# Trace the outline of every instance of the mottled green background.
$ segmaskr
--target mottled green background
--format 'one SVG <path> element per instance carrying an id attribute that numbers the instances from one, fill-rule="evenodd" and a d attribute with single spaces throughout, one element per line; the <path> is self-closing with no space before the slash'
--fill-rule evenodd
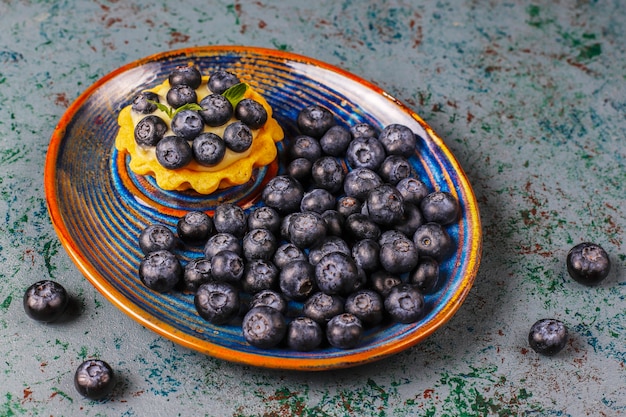
<path id="1" fill-rule="evenodd" d="M 0 416 L 178 416 L 519 416 L 626 416 L 626 292 L 624 235 L 626 184 L 626 9 L 622 1 L 409 1 L 195 1 L 1 1 L 0 8 L 0 262 Z M 479 202 L 484 228 L 484 255 L 476 284 L 456 316 L 424 343 L 384 361 L 348 370 L 312 374 L 262 370 L 217 360 L 180 347 L 139 326 L 103 298 L 80 274 L 61 246 L 51 226 L 43 193 L 43 165 L 51 132 L 70 103 L 93 82 L 123 64 L 160 51 L 205 44 L 245 44 L 292 51 L 334 64 L 377 84 L 419 113 L 445 140 L 467 172 Z M 77 301 L 75 319 L 44 326 L 25 317 L 20 300 L 26 287 L 43 277 L 62 281 Z M 589 289 L 568 279 L 563 262 L 570 247 L 586 239 L 601 244 L 612 256 L 613 270 L 605 284 Z M 73 372 L 82 360 L 96 355 L 108 361 L 120 375 L 113 397 L 101 403 L 84 400 L 72 387 Z M 571 343 L 555 358 L 540 357 L 528 348 L 526 337 L 531 324 L 543 316 L 561 319 L 571 328 Z"/>

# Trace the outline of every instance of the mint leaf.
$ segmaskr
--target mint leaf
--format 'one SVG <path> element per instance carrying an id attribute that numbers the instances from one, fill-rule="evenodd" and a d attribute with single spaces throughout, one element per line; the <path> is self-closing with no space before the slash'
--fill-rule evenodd
<path id="1" fill-rule="evenodd" d="M 157 106 L 157 108 L 167 114 L 170 119 L 174 116 L 172 115 L 173 109 L 163 104 L 152 100 L 149 100 L 147 101 Z"/>
<path id="2" fill-rule="evenodd" d="M 199 104 L 195 103 L 188 103 L 176 109 L 170 117 L 171 118 L 172 118 L 179 112 L 185 110 L 191 110 L 198 111 L 205 110 Z"/>
<path id="3" fill-rule="evenodd" d="M 225 91 L 222 95 L 227 98 L 233 107 L 234 108 L 243 98 L 248 86 L 246 83 L 239 83 L 232 86 Z"/>

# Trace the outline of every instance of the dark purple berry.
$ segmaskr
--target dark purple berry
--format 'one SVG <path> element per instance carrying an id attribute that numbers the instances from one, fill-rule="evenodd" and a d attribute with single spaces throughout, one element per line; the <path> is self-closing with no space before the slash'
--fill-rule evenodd
<path id="1" fill-rule="evenodd" d="M 344 299 L 337 295 L 332 295 L 321 292 L 316 292 L 307 299 L 303 304 L 302 313 L 324 327 L 331 318 L 344 312 Z"/>
<path id="2" fill-rule="evenodd" d="M 182 291 L 191 293 L 195 293 L 199 286 L 214 279 L 211 274 L 211 261 L 205 258 L 196 258 L 191 260 L 185 265 L 184 270 L 182 284 Z"/>
<path id="3" fill-rule="evenodd" d="M 322 240 L 309 250 L 308 258 L 310 263 L 313 265 L 317 265 L 321 259 L 321 258 L 330 253 L 335 252 L 339 252 L 343 253 L 347 255 L 351 255 L 351 250 L 347 243 L 341 237 L 335 236 L 328 236 Z"/>
<path id="4" fill-rule="evenodd" d="M 252 229 L 244 236 L 242 245 L 244 258 L 247 260 L 259 259 L 268 260 L 272 258 L 275 252 L 277 245 L 276 239 L 273 233 L 267 229 L 259 228 L 261 229 Z"/>
<path id="5" fill-rule="evenodd" d="M 236 105 L 235 112 L 235 117 L 251 129 L 259 129 L 266 123 L 268 116 L 266 109 L 258 102 L 252 99 L 244 98 Z"/>
<path id="6" fill-rule="evenodd" d="M 582 284 L 591 286 L 598 284 L 608 276 L 611 266 L 610 260 L 606 251 L 600 246 L 594 243 L 584 242 L 573 247 L 568 253 L 566 263 L 569 275 L 576 281 Z"/>
<path id="7" fill-rule="evenodd" d="M 381 143 L 376 138 L 363 136 L 353 139 L 346 152 L 346 158 L 348 162 L 353 169 L 361 167 L 369 169 L 376 172 L 386 157 L 385 151 Z"/>
<path id="8" fill-rule="evenodd" d="M 143 114 L 148 114 L 152 113 L 157 110 L 157 105 L 154 103 L 159 103 L 159 97 L 156 93 L 148 91 L 143 91 L 138 94 L 133 100 L 131 107 L 133 111 Z"/>
<path id="9" fill-rule="evenodd" d="M 410 203 L 417 205 L 421 202 L 424 197 L 429 194 L 428 188 L 424 182 L 416 178 L 411 177 L 409 178 L 405 178 L 400 181 L 396 184 L 396 188 L 400 193 L 403 197 L 404 201 Z"/>
<path id="10" fill-rule="evenodd" d="M 318 323 L 307 317 L 297 317 L 291 321 L 288 326 L 286 340 L 289 348 L 296 351 L 310 351 L 315 349 L 321 344 L 323 337 L 323 333 L 322 329 Z"/>
<path id="11" fill-rule="evenodd" d="M 134 130 L 134 137 L 137 144 L 141 146 L 156 146 L 164 136 L 168 129 L 166 123 L 159 117 L 155 115 L 148 115 L 138 122 Z"/>
<path id="12" fill-rule="evenodd" d="M 450 224 L 454 222 L 458 219 L 460 211 L 459 201 L 449 192 L 439 191 L 435 191 L 424 197 L 420 203 L 420 208 L 426 222 L 435 222 L 444 225 Z"/>
<path id="13" fill-rule="evenodd" d="M 385 309 L 395 321 L 406 324 L 416 322 L 424 315 L 426 306 L 424 298 L 420 291 L 414 285 L 402 283 L 392 288 L 389 292 L 384 301 Z"/>
<path id="14" fill-rule="evenodd" d="M 251 299 L 249 305 L 250 309 L 261 306 L 264 306 L 272 308 L 282 313 L 282 314 L 286 314 L 288 309 L 288 302 L 285 298 L 280 292 L 269 289 L 264 289 L 254 294 Z"/>
<path id="15" fill-rule="evenodd" d="M 387 184 L 384 184 L 371 191 L 368 195 L 366 202 L 368 215 L 371 220 L 378 224 L 386 226 L 398 223 L 402 219 L 404 212 L 404 201 L 401 195 L 396 188 Z"/>
<path id="16" fill-rule="evenodd" d="M 410 271 L 415 268 L 418 263 L 418 253 L 412 240 L 406 237 L 402 237 L 381 245 L 379 258 L 381 266 L 386 270 L 394 274 L 402 274 Z"/>
<path id="17" fill-rule="evenodd" d="M 348 295 L 358 286 L 359 280 L 359 274 L 357 266 L 351 256 L 341 252 L 332 252 L 322 257 L 315 267 L 315 278 L 318 288 L 323 292 L 327 294 Z"/>
<path id="18" fill-rule="evenodd" d="M 321 188 L 315 188 L 304 194 L 300 205 L 300 209 L 302 212 L 311 211 L 321 214 L 325 211 L 335 208 L 336 202 L 335 198 L 328 190 Z"/>
<path id="19" fill-rule="evenodd" d="M 305 135 L 299 135 L 294 138 L 293 143 L 289 149 L 291 159 L 304 158 L 312 162 L 318 159 L 322 156 L 322 150 L 318 140 L 312 137 Z"/>
<path id="20" fill-rule="evenodd" d="M 401 278 L 384 270 L 378 270 L 371 274 L 370 279 L 370 287 L 376 291 L 384 297 L 387 297 L 392 288 L 402 283 Z"/>
<path id="21" fill-rule="evenodd" d="M 410 273 L 409 278 L 410 283 L 417 286 L 418 289 L 424 294 L 428 294 L 434 290 L 439 280 L 440 269 L 437 261 L 431 258 L 424 257 L 419 260 L 418 266 Z"/>
<path id="22" fill-rule="evenodd" d="M 256 347 L 266 349 L 277 346 L 284 339 L 287 329 L 287 325 L 283 314 L 279 311 L 273 308 L 265 306 L 259 306 L 249 310 L 244 317 L 242 324 L 243 336 L 247 342 Z"/>
<path id="23" fill-rule="evenodd" d="M 211 274 L 214 279 L 221 282 L 227 282 L 235 285 L 239 283 L 244 273 L 244 260 L 240 255 L 232 251 L 225 250 L 218 253 L 211 258 Z"/>
<path id="24" fill-rule="evenodd" d="M 293 261 L 306 261 L 308 260 L 307 256 L 304 251 L 292 243 L 288 242 L 283 244 L 279 246 L 275 252 L 273 259 L 274 264 L 281 270 L 284 266 Z"/>
<path id="25" fill-rule="evenodd" d="M 176 67 L 170 74 L 168 78 L 169 82 L 171 86 L 177 86 L 175 85 L 185 84 L 194 89 L 197 89 L 200 85 L 202 81 L 202 77 L 200 71 L 196 67 L 192 66 L 186 66 L 181 65 Z"/>
<path id="26" fill-rule="evenodd" d="M 227 148 L 235 152 L 240 153 L 246 151 L 251 147 L 253 138 L 252 132 L 248 126 L 242 122 L 233 122 L 226 127 L 223 134 L 223 139 Z"/>
<path id="27" fill-rule="evenodd" d="M 416 150 L 417 139 L 413 132 L 406 126 L 398 124 L 390 124 L 383 129 L 379 136 L 379 139 L 385 149 L 386 153 L 390 155 L 400 155 L 408 158 L 409 157 L 415 154 Z"/>
<path id="28" fill-rule="evenodd" d="M 216 127 L 226 124 L 234 115 L 234 110 L 229 100 L 221 94 L 209 94 L 202 99 L 199 104 L 203 109 L 198 111 L 198 112 L 207 126 Z"/>
<path id="29" fill-rule="evenodd" d="M 226 153 L 226 145 L 222 138 L 215 134 L 210 132 L 201 133 L 193 139 L 192 146 L 193 157 L 198 164 L 205 166 L 215 166 L 222 162 Z"/>
<path id="30" fill-rule="evenodd" d="M 288 230 L 290 241 L 300 248 L 308 248 L 320 242 L 326 235 L 326 224 L 321 215 L 314 212 L 299 212 L 292 215 Z"/>
<path id="31" fill-rule="evenodd" d="M 212 93 L 221 94 L 225 92 L 229 88 L 235 85 L 240 83 L 239 78 L 234 74 L 230 72 L 223 70 L 214 71 L 210 76 L 207 84 L 209 89 Z"/>
<path id="32" fill-rule="evenodd" d="M 319 142 L 321 148 L 324 153 L 331 156 L 343 157 L 352 139 L 351 135 L 348 129 L 338 125 L 336 125 L 328 129 L 320 139 Z"/>
<path id="33" fill-rule="evenodd" d="M 352 257 L 359 268 L 361 268 L 367 272 L 377 270 L 380 266 L 379 256 L 380 248 L 379 244 L 373 239 L 363 239 L 356 242 L 353 246 L 351 250 Z"/>
<path id="34" fill-rule="evenodd" d="M 265 290 L 273 289 L 278 287 L 278 280 L 279 270 L 270 260 L 255 259 L 246 262 L 244 272 L 242 279 L 242 287 L 245 292 L 253 294 Z"/>
<path id="35" fill-rule="evenodd" d="M 285 296 L 293 300 L 303 300 L 310 296 L 316 289 L 315 268 L 307 261 L 292 261 L 284 266 L 279 273 L 279 285 L 282 292 Z"/>
<path id="36" fill-rule="evenodd" d="M 179 136 L 188 141 L 197 137 L 204 129 L 204 124 L 203 120 L 197 111 L 187 109 L 176 113 L 171 120 L 171 128 L 175 135 Z"/>
<path id="37" fill-rule="evenodd" d="M 158 162 L 164 167 L 170 169 L 176 169 L 181 168 L 189 164 L 193 159 L 193 152 L 191 147 L 188 142 L 184 138 L 177 136 L 166 136 L 157 143 L 156 148 L 156 157 Z"/>
<path id="38" fill-rule="evenodd" d="M 540 354 L 551 356 L 556 354 L 562 350 L 566 345 L 568 340 L 568 330 L 564 323 L 555 319 L 542 319 L 533 324 L 528 335 L 528 340 L 529 344 L 534 351 Z"/>
<path id="39" fill-rule="evenodd" d="M 115 383 L 115 375 L 113 370 L 109 364 L 104 361 L 95 359 L 89 359 L 80 364 L 75 373 L 74 378 L 74 385 L 79 394 L 86 398 L 93 400 L 100 400 L 110 395 L 113 390 Z"/>
<path id="40" fill-rule="evenodd" d="M 176 244 L 176 238 L 173 232 L 166 226 L 162 224 L 152 224 L 141 231 L 138 242 L 141 249 L 144 254 L 159 250 L 171 250 L 175 248 Z"/>
<path id="41" fill-rule="evenodd" d="M 338 192 L 342 189 L 345 176 L 344 166 L 334 157 L 325 156 L 316 160 L 313 164 L 311 170 L 311 174 L 313 181 L 317 187 L 325 189 L 332 193 Z"/>
<path id="42" fill-rule="evenodd" d="M 172 108 L 176 109 L 185 105 L 197 102 L 197 95 L 195 90 L 189 86 L 184 84 L 179 84 L 181 85 L 172 86 L 168 91 L 166 95 L 166 99 L 168 103 Z"/>
<path id="43" fill-rule="evenodd" d="M 382 163 L 378 171 L 383 181 L 392 185 L 395 185 L 404 179 L 409 178 L 414 174 L 414 170 L 411 164 L 406 157 L 398 155 L 389 155 Z"/>
<path id="44" fill-rule="evenodd" d="M 178 259 L 173 253 L 166 250 L 159 250 L 157 251 L 148 253 L 141 262 L 139 268 L 139 277 L 143 284 L 154 291 L 161 292 L 166 292 L 174 289 L 183 277 L 184 271 Z"/>
<path id="45" fill-rule="evenodd" d="M 23 299 L 23 306 L 26 313 L 29 317 L 37 321 L 48 323 L 58 320 L 64 313 L 69 303 L 69 297 L 64 287 L 60 284 L 51 280 L 42 280 L 31 285 L 25 292 Z"/>
<path id="46" fill-rule="evenodd" d="M 232 234 L 228 233 L 217 233 L 209 238 L 204 248 L 204 256 L 208 259 L 210 259 L 218 253 L 224 250 L 228 250 L 236 253 L 242 256 L 243 252 L 242 247 L 240 240 Z"/>
<path id="47" fill-rule="evenodd" d="M 236 317 L 240 310 L 240 301 L 239 294 L 235 287 L 229 283 L 210 281 L 199 286 L 194 297 L 194 305 L 199 315 L 208 322 L 218 325 L 227 323 Z"/>
<path id="48" fill-rule="evenodd" d="M 366 122 L 361 122 L 363 123 L 358 123 L 350 127 L 350 133 L 353 138 L 366 137 L 373 138 L 377 138 L 379 134 L 377 128 Z"/>
<path id="49" fill-rule="evenodd" d="M 187 213 L 179 219 L 176 226 L 178 235 L 181 240 L 187 244 L 194 245 L 205 244 L 209 237 L 213 231 L 213 222 L 210 216 L 204 212 L 200 211 L 192 211 Z"/>
<path id="50" fill-rule="evenodd" d="M 247 229 L 247 217 L 245 212 L 241 207 L 234 203 L 222 203 L 215 208 L 213 216 L 213 222 L 216 231 L 220 233 L 228 233 L 240 238 L 243 237 Z"/>
<path id="51" fill-rule="evenodd" d="M 454 251 L 454 244 L 452 238 L 442 226 L 438 223 L 426 223 L 417 229 L 413 237 L 413 241 L 420 256 L 424 256 L 433 258 L 438 261 L 442 261 Z"/>
<path id="52" fill-rule="evenodd" d="M 261 228 L 267 229 L 276 235 L 278 234 L 280 230 L 281 218 L 277 211 L 270 207 L 262 206 L 254 209 L 248 216 L 248 228 L 249 230 Z"/>
<path id="53" fill-rule="evenodd" d="M 299 112 L 296 121 L 299 128 L 302 134 L 310 136 L 317 139 L 322 137 L 331 127 L 335 125 L 335 121 L 334 116 L 331 111 L 324 107 L 319 105 L 310 105 Z"/>
<path id="54" fill-rule="evenodd" d="M 356 168 L 346 174 L 344 181 L 343 188 L 346 195 L 357 199 L 362 202 L 366 200 L 369 192 L 383 185 L 383 180 L 377 173 L 367 168 L 359 167 L 361 168 Z"/>
<path id="55" fill-rule="evenodd" d="M 363 326 L 360 320 L 352 314 L 348 313 L 344 313 L 334 317 L 328 322 L 326 331 L 327 339 L 331 346 L 341 349 L 350 349 L 356 347 L 361 341 L 363 334 Z"/>
<path id="56" fill-rule="evenodd" d="M 383 319 L 383 310 L 384 312 L 383 300 L 379 293 L 369 289 L 362 289 L 351 294 L 346 298 L 345 307 L 345 312 L 352 314 L 359 318 L 364 326 L 372 327 L 380 323 Z"/>
<path id="57" fill-rule="evenodd" d="M 288 176 L 276 176 L 269 181 L 262 193 L 262 199 L 266 205 L 273 208 L 283 215 L 299 210 L 304 191 L 301 184 L 296 180 Z"/>

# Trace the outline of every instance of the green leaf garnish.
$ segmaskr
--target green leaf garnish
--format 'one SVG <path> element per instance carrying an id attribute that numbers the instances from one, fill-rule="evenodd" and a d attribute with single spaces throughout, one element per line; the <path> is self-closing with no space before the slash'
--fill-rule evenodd
<path id="1" fill-rule="evenodd" d="M 173 109 L 163 104 L 152 100 L 148 100 L 148 102 L 157 106 L 157 108 L 167 114 L 167 115 L 171 120 L 172 116 Z"/>
<path id="2" fill-rule="evenodd" d="M 178 112 L 185 110 L 190 110 L 199 111 L 204 110 L 199 104 L 195 103 L 188 103 L 176 109 L 171 116 L 172 119 Z"/>
<path id="3" fill-rule="evenodd" d="M 246 83 L 239 83 L 232 86 L 225 91 L 222 95 L 227 98 L 233 107 L 234 108 L 243 98 L 248 86 Z"/>

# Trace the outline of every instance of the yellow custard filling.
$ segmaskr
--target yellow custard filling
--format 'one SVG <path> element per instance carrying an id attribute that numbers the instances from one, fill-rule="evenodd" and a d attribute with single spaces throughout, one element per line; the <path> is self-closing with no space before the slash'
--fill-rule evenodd
<path id="1" fill-rule="evenodd" d="M 118 117 L 119 131 L 114 145 L 119 152 L 127 151 L 130 156 L 129 168 L 136 174 L 153 176 L 158 186 L 165 190 L 183 191 L 192 189 L 201 194 L 210 194 L 217 190 L 245 183 L 249 181 L 255 168 L 269 165 L 277 156 L 276 143 L 284 138 L 283 130 L 272 116 L 272 109 L 261 95 L 248 86 L 244 96 L 260 103 L 266 109 L 268 117 L 266 122 L 261 128 L 252 130 L 253 139 L 250 148 L 240 153 L 227 149 L 224 159 L 216 166 L 204 166 L 193 160 L 183 168 L 173 169 L 164 168 L 157 160 L 154 147 L 146 147 L 137 144 L 134 137 L 135 126 L 146 115 L 135 112 L 129 105 L 121 110 Z M 161 103 L 167 103 L 166 96 L 170 82 L 166 79 L 161 85 L 149 90 L 157 94 Z M 206 83 L 209 77 L 203 77 L 203 81 L 196 91 L 199 103 L 210 92 Z M 222 137 L 225 128 L 237 119 L 233 118 L 224 125 L 216 127 L 205 126 L 203 131 L 214 133 Z M 169 128 L 171 120 L 165 113 L 157 109 L 153 114 L 161 117 L 168 127 L 167 135 L 173 134 Z"/>

